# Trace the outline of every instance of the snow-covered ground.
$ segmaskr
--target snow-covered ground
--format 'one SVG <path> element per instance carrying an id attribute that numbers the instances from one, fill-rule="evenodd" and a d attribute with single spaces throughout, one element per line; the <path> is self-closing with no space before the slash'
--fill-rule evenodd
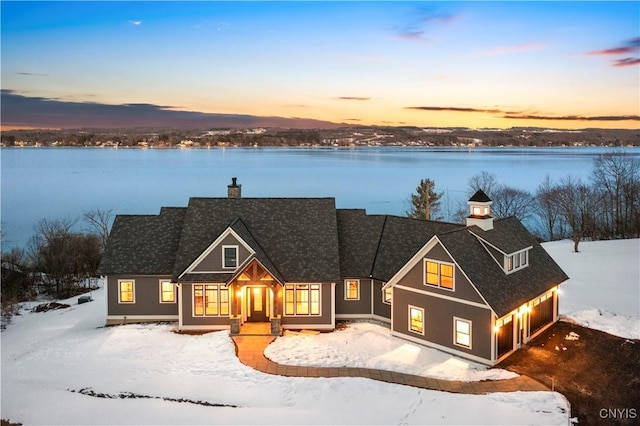
<path id="1" fill-rule="evenodd" d="M 2 347 L 1 417 L 27 424 L 396 424 L 568 424 L 568 404 L 562 395 L 552 392 L 525 392 L 464 395 L 418 389 L 360 378 L 290 378 L 263 374 L 241 364 L 234 354 L 234 347 L 226 331 L 194 336 L 173 334 L 171 325 L 130 325 L 104 328 L 105 306 L 103 289 L 93 292 L 94 302 L 78 305 L 75 298 L 68 301 L 70 308 L 42 313 L 23 312 L 0 336 Z M 127 392 L 152 398 L 118 398 Z M 204 406 L 192 403 L 196 401 L 237 407 Z M 86 393 L 105 394 L 115 398 L 101 398 L 82 394 Z M 360 340 L 353 346 L 366 346 L 366 341 Z M 178 398 L 193 402 L 175 402 Z"/>
<path id="2" fill-rule="evenodd" d="M 1 417 L 26 424 L 541 424 L 567 424 L 569 415 L 565 398 L 554 392 L 521 392 L 484 395 L 461 395 L 419 389 L 358 378 L 288 378 L 263 374 L 242 365 L 234 355 L 234 347 L 226 331 L 197 336 L 172 334 L 171 325 L 133 325 L 104 328 L 105 310 L 103 289 L 93 292 L 94 302 L 78 305 L 75 298 L 69 300 L 70 308 L 42 313 L 23 312 L 1 335 Z M 640 240 L 580 243 L 581 253 L 573 254 L 571 242 L 548 243 L 544 246 L 572 278 L 563 288 L 561 313 L 588 326 L 628 337 L 639 338 Z M 267 350 L 271 358 L 282 357 L 298 364 L 366 366 L 460 380 L 507 377 L 510 373 L 498 370 L 486 370 L 481 366 L 392 337 L 384 328 L 369 324 L 355 324 L 346 330 L 328 334 L 287 336 Z M 114 398 L 98 398 L 87 394 L 106 394 Z M 194 402 L 228 405 L 224 406 L 205 406 Z M 133 393 L 139 398 L 122 398 Z"/>
<path id="3" fill-rule="evenodd" d="M 488 369 L 486 366 L 392 336 L 389 329 L 382 326 L 369 323 L 354 323 L 344 330 L 316 335 L 304 334 L 284 335 L 267 347 L 265 354 L 270 360 L 287 365 L 351 367 L 382 369 L 442 379 L 466 381 L 495 380 L 517 377 L 516 373 L 500 369 Z"/>
<path id="4" fill-rule="evenodd" d="M 546 243 L 542 245 L 570 277 L 570 281 L 561 287 L 560 314 L 587 327 L 600 330 L 622 337 L 640 339 L 640 239 L 580 242 L 578 253 L 573 252 L 573 242 L 569 240 Z"/>

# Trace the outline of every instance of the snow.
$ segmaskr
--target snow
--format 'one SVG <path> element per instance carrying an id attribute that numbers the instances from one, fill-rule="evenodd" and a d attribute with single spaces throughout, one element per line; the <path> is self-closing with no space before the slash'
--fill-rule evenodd
<path id="1" fill-rule="evenodd" d="M 197 336 L 179 335 L 172 332 L 172 325 L 134 325 L 103 327 L 105 316 L 104 289 L 93 291 L 94 301 L 78 305 L 76 297 L 62 302 L 70 304 L 70 308 L 40 313 L 23 312 L 0 336 L 2 348 L 1 418 L 28 424 L 388 424 L 567 424 L 569 415 L 566 399 L 556 392 L 520 392 L 473 395 L 454 394 L 385 383 L 362 378 L 292 378 L 263 374 L 241 364 L 234 353 L 234 346 L 226 331 Z M 215 407 L 175 401 L 177 398 L 238 407 Z M 361 347 L 354 353 L 364 354 L 368 343 L 365 337 L 348 344 Z M 126 393 L 142 395 L 147 399 L 117 398 Z M 115 398 L 97 398 L 84 393 L 107 394 Z M 419 355 L 413 362 L 423 362 Z"/>
<path id="2" fill-rule="evenodd" d="M 568 402 L 556 392 L 521 392 L 466 395 L 426 390 L 357 378 L 291 378 L 263 374 L 241 364 L 234 353 L 234 346 L 226 331 L 197 336 L 179 335 L 172 332 L 172 325 L 135 325 L 104 327 L 106 308 L 104 289 L 92 292 L 94 301 L 78 306 L 76 297 L 62 302 L 72 307 L 43 313 L 31 313 L 25 310 L 0 335 L 1 353 L 1 418 L 28 424 L 457 424 L 568 424 Z M 640 339 L 640 239 L 580 243 L 580 253 L 573 253 L 572 241 L 545 243 L 544 247 L 568 274 L 571 280 L 561 287 L 560 312 L 569 320 L 619 336 Z M 379 368 L 438 378 L 469 381 L 508 378 L 512 373 L 483 366 L 393 337 L 385 327 L 358 322 L 345 330 L 332 333 L 284 336 L 267 348 L 266 355 L 279 362 L 301 365 L 366 367 Z M 113 398 L 95 398 L 91 393 L 109 395 Z M 120 398 L 130 393 L 146 398 Z M 228 405 L 224 406 L 203 406 L 195 402 Z M 576 333 L 565 336 L 566 340 L 579 339 Z"/>
<path id="3" fill-rule="evenodd" d="M 369 323 L 352 323 L 348 328 L 331 333 L 317 335 L 299 334 L 280 337 L 266 349 L 265 355 L 275 362 L 288 365 L 375 368 L 441 379 L 465 381 L 496 380 L 517 377 L 515 373 L 500 369 L 489 369 L 484 365 L 466 360 L 446 353 L 391 336 L 390 330 L 382 326 Z"/>
<path id="4" fill-rule="evenodd" d="M 633 339 L 640 339 L 640 239 L 630 239 L 626 240 L 588 241 L 579 243 L 579 253 L 573 252 L 573 243 L 570 239 L 542 244 L 546 250 L 563 269 L 570 278 L 568 282 L 560 287 L 560 314 L 570 320 L 587 327 L 603 331 L 618 336 Z"/>

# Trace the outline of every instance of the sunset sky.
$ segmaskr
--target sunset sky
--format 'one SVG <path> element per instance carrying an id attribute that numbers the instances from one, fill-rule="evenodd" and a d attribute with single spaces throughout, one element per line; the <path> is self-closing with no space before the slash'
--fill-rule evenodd
<path id="1" fill-rule="evenodd" d="M 166 110 L 304 118 L 351 124 L 435 127 L 451 126 L 505 128 L 514 126 L 640 128 L 640 2 L 618 2 L 258 2 L 52 2 L 1 2 L 1 33 L 2 126 L 40 127 L 39 116 L 55 117 L 61 128 L 70 125 L 67 107 L 84 107 L 87 102 L 108 120 L 131 103 L 136 114 L 157 114 Z"/>

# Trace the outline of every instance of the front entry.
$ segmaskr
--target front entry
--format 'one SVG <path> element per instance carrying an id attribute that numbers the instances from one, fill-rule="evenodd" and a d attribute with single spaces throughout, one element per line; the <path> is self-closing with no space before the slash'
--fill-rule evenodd
<path id="1" fill-rule="evenodd" d="M 268 321 L 267 307 L 267 288 L 263 287 L 249 287 L 247 290 L 247 309 L 247 322 L 264 322 Z"/>

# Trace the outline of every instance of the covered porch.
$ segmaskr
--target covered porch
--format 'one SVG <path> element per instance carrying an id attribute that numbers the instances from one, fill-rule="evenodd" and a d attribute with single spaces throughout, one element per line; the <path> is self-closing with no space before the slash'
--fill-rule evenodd
<path id="1" fill-rule="evenodd" d="M 282 334 L 282 326 L 281 322 L 282 314 L 283 286 L 258 260 L 254 259 L 228 284 L 230 296 L 230 335 L 267 335 L 278 336 Z"/>

